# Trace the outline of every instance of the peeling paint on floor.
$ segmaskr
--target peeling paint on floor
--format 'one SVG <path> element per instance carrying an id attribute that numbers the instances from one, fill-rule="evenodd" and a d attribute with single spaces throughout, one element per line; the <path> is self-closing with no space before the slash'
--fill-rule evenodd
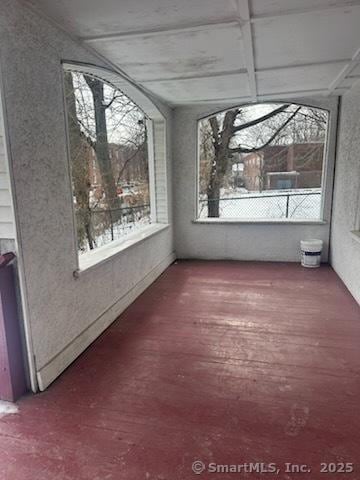
<path id="1" fill-rule="evenodd" d="M 9 402 L 4 401 L 0 401 L 0 418 L 1 418 L 7 415 L 14 414 L 18 413 L 18 408 L 16 404 Z"/>

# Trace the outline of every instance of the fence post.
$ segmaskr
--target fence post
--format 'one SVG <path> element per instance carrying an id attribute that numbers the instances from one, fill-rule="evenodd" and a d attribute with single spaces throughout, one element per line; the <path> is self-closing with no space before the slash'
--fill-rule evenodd
<path id="1" fill-rule="evenodd" d="M 113 222 L 112 216 L 112 212 L 110 207 L 109 212 L 110 217 L 111 233 L 111 239 L 113 242 L 114 238 Z"/>
<path id="2" fill-rule="evenodd" d="M 287 194 L 286 203 L 286 218 L 288 218 L 289 214 L 289 202 L 290 196 L 291 195 Z"/>

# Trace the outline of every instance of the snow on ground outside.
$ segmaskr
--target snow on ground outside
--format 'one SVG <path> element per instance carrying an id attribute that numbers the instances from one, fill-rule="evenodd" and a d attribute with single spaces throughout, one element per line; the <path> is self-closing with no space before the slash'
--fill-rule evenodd
<path id="1" fill-rule="evenodd" d="M 321 189 L 276 190 L 260 192 L 248 192 L 244 189 L 228 190 L 222 189 L 220 203 L 220 218 L 261 219 L 282 219 L 286 218 L 297 219 L 320 219 L 321 207 Z M 207 202 L 206 197 L 199 202 L 199 218 L 207 218 L 208 214 L 207 210 Z M 286 217 L 287 205 L 288 201 L 288 214 Z"/>
<path id="2" fill-rule="evenodd" d="M 222 189 L 220 203 L 220 218 L 261 219 L 281 219 L 285 218 L 298 219 L 319 219 L 321 207 L 321 189 L 276 190 L 250 193 L 243 189 L 228 190 Z M 127 217 L 120 221 L 114 224 L 113 229 L 114 240 L 124 237 L 128 234 L 140 229 L 149 224 L 150 220 L 150 216 L 139 217 L 134 221 L 128 221 Z M 111 242 L 111 229 L 107 228 L 103 233 L 95 237 L 97 248 Z M 207 218 L 207 203 L 206 198 L 200 201 L 200 209 L 199 218 Z M 89 251 L 87 244 L 85 249 L 78 253 L 83 254 Z M 288 217 L 286 217 L 287 203 L 288 201 Z"/>
<path id="3" fill-rule="evenodd" d="M 113 235 L 114 241 L 124 237 L 127 235 L 136 231 L 151 223 L 149 216 L 145 216 L 133 221 L 128 221 L 126 217 L 121 221 L 114 223 L 113 228 Z M 111 228 L 109 226 L 104 232 L 99 235 L 95 236 L 96 248 L 106 245 L 112 242 L 111 232 Z M 87 243 L 83 250 L 79 250 L 80 255 L 84 254 L 90 251 Z"/>

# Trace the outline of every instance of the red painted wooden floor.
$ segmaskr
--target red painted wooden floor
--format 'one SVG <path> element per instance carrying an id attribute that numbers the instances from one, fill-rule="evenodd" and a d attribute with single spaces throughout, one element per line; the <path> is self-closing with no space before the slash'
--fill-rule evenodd
<path id="1" fill-rule="evenodd" d="M 162 480 L 266 478 L 311 480 L 324 479 L 360 479 L 360 309 L 330 267 L 323 266 L 318 270 L 306 270 L 294 264 L 219 262 L 181 262 L 172 266 L 44 393 L 24 398 L 19 402 L 19 413 L 0 418 L 0 480 Z M 213 470 L 215 465 L 239 465 L 260 462 L 277 464 L 281 471 L 277 474 L 203 472 L 197 477 L 192 471 L 192 461 L 201 460 Z M 321 463 L 354 463 L 355 473 L 319 473 Z M 295 474 L 284 471 L 285 462 L 308 465 L 312 473 Z"/>

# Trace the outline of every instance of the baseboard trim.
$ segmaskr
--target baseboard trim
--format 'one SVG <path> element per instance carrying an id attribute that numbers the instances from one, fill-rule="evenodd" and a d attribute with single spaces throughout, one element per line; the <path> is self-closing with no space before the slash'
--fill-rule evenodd
<path id="1" fill-rule="evenodd" d="M 108 309 L 73 340 L 60 352 L 56 355 L 44 366 L 37 372 L 37 380 L 40 391 L 44 391 L 90 344 L 94 342 L 99 335 L 110 326 L 125 309 L 142 293 L 159 277 L 168 266 L 176 260 L 176 256 L 173 252 L 163 260 L 130 290 Z"/>

